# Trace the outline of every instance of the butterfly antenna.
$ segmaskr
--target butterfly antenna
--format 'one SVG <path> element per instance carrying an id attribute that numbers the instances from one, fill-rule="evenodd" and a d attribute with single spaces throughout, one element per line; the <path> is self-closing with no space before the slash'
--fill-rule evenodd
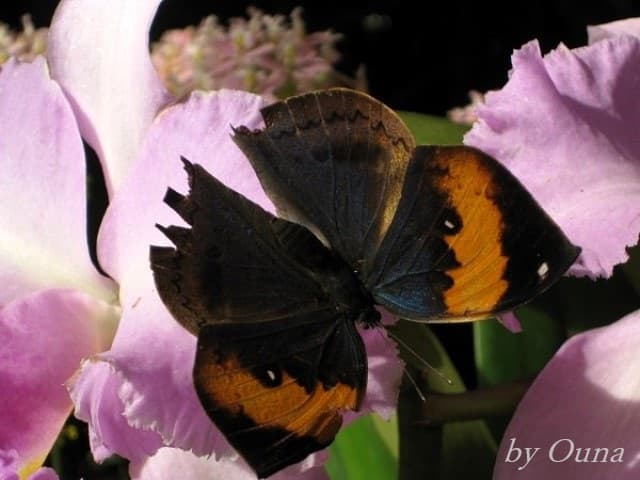
<path id="1" fill-rule="evenodd" d="M 407 376 L 407 377 L 414 387 L 417 394 L 423 402 L 426 402 L 426 397 L 420 388 L 417 382 L 414 378 L 409 371 L 409 369 L 405 366 L 403 370 L 403 374 Z M 381 337 L 385 342 L 389 342 L 389 338 L 383 335 L 381 330 L 376 329 Z M 392 336 L 390 332 L 387 330 L 390 336 Z"/>
<path id="2" fill-rule="evenodd" d="M 390 330 L 387 327 L 386 330 L 387 334 L 397 343 L 416 358 L 420 363 L 430 371 L 434 373 L 449 385 L 453 385 L 452 380 L 426 361 L 423 357 Z"/>
<path id="3" fill-rule="evenodd" d="M 407 377 L 414 387 L 418 395 L 423 402 L 426 402 L 426 398 L 425 396 L 419 387 L 416 381 L 410 373 L 407 367 L 405 367 L 403 372 Z"/>

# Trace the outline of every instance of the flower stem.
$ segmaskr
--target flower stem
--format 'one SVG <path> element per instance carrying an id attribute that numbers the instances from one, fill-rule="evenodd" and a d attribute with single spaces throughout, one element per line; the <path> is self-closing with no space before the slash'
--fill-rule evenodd
<path id="1" fill-rule="evenodd" d="M 416 424 L 433 426 L 455 421 L 481 419 L 512 414 L 515 408 L 531 383 L 531 379 L 527 379 L 461 393 L 446 394 L 436 393 L 426 393 L 426 402 L 421 402 L 421 410 L 414 419 Z"/>

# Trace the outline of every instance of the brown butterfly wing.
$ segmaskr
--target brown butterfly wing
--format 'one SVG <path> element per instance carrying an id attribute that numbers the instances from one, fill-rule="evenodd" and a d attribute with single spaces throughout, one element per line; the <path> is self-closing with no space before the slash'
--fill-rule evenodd
<path id="1" fill-rule="evenodd" d="M 330 302 L 318 280 L 309 275 L 309 267 L 323 260 L 327 253 L 320 242 L 302 227 L 274 217 L 253 203 L 225 186 L 196 164 L 185 163 L 189 176 L 190 192 L 187 197 L 169 189 L 164 200 L 191 226 L 187 228 L 173 226 L 160 228 L 177 247 L 152 247 L 151 263 L 159 293 L 173 314 L 188 330 L 197 335 L 202 325 L 214 322 L 266 322 L 288 317 L 293 312 L 306 312 L 332 308 Z"/>
<path id="2" fill-rule="evenodd" d="M 289 328 L 284 332 L 273 334 L 267 324 L 242 325 L 206 326 L 199 335 L 194 380 L 197 391 L 206 412 L 260 477 L 266 477 L 291 464 L 301 461 L 309 454 L 325 447 L 332 442 L 342 423 L 341 411 L 345 409 L 357 409 L 364 391 L 361 378 L 354 382 L 360 372 L 366 371 L 364 347 L 352 321 L 337 322 L 329 317 L 312 324 Z"/>
<path id="3" fill-rule="evenodd" d="M 449 147 L 419 146 L 412 157 L 397 214 L 379 250 L 375 265 L 366 281 L 376 301 L 402 316 L 410 319 L 455 321 L 482 318 L 509 310 L 530 300 L 554 283 L 569 267 L 581 250 L 571 244 L 560 229 L 509 171 L 492 158 L 473 148 L 463 146 Z"/>
<path id="4" fill-rule="evenodd" d="M 366 263 L 373 258 L 397 209 L 408 162 L 415 145 L 414 139 L 400 118 L 382 103 L 363 93 L 344 89 L 332 89 L 294 97 L 262 109 L 266 129 L 252 132 L 242 126 L 235 131 L 234 140 L 249 158 L 263 186 L 277 206 L 280 215 L 307 226 L 323 239 L 358 271 L 366 271 L 368 267 Z"/>
<path id="5" fill-rule="evenodd" d="M 151 247 L 151 264 L 159 294 L 175 318 L 198 337 L 198 349 L 194 370 L 194 380 L 200 400 L 208 414 L 232 444 L 260 476 L 265 476 L 300 460 L 331 442 L 341 425 L 341 412 L 346 409 L 358 409 L 366 388 L 366 358 L 363 344 L 351 317 L 336 308 L 322 279 L 339 266 L 330 252 L 305 228 L 274 217 L 240 195 L 228 189 L 199 166 L 185 162 L 191 188 L 188 197 L 169 190 L 165 200 L 192 228 L 160 227 L 176 247 Z"/>

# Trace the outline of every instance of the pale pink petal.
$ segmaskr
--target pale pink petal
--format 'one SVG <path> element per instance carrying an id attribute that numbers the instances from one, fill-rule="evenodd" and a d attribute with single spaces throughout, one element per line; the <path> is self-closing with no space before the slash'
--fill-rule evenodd
<path id="1" fill-rule="evenodd" d="M 522 327 L 517 317 L 513 311 L 510 311 L 503 314 L 497 316 L 497 320 L 506 328 L 513 333 L 519 333 L 522 331 Z"/>
<path id="2" fill-rule="evenodd" d="M 190 452 L 178 449 L 165 447 L 161 449 L 153 456 L 142 462 L 133 462 L 130 466 L 130 473 L 132 480 L 165 480 L 169 478 L 184 478 L 222 480 L 248 480 L 256 478 L 245 463 L 231 459 L 225 459 L 218 461 L 211 457 L 199 457 Z"/>
<path id="3" fill-rule="evenodd" d="M 209 93 L 195 92 L 185 104 L 177 104 L 163 111 L 151 126 L 138 159 L 131 170 L 131 174 L 109 206 L 101 227 L 98 243 L 98 252 L 101 264 L 108 273 L 120 283 L 123 305 L 135 301 L 135 296 L 130 293 L 132 288 L 153 285 L 149 261 L 149 245 L 168 244 L 165 236 L 155 228 L 155 224 L 185 224 L 162 200 L 168 186 L 180 192 L 188 192 L 187 179 L 180 157 L 184 156 L 192 162 L 201 164 L 217 178 L 267 209 L 273 210 L 272 204 L 265 194 L 249 162 L 231 139 L 231 126 L 245 125 L 255 129 L 263 124 L 258 110 L 264 106 L 262 98 L 249 93 L 223 90 Z"/>
<path id="4" fill-rule="evenodd" d="M 96 461 L 101 462 L 115 453 L 132 460 L 140 459 L 152 454 L 163 445 L 161 438 L 156 432 L 137 430 L 129 426 L 122 414 L 124 407 L 124 403 L 119 394 L 122 387 L 123 378 L 109 363 L 92 358 L 84 363 L 81 370 L 69 384 L 70 394 L 75 406 L 75 416 L 88 423 L 91 450 Z"/>
<path id="5" fill-rule="evenodd" d="M 157 76 L 150 59 L 148 41 L 149 29 L 160 0 L 63 0 L 58 6 L 51 24 L 48 42 L 48 57 L 53 77 L 62 85 L 70 100 L 78 119 L 82 135 L 94 149 L 102 161 L 108 192 L 112 195 L 122 182 L 137 154 L 146 132 L 158 110 L 169 102 L 169 97 Z"/>
<path id="6" fill-rule="evenodd" d="M 329 478 L 324 468 L 324 465 L 328 458 L 328 453 L 327 449 L 323 449 L 308 456 L 302 461 L 296 464 L 291 465 L 282 470 L 271 477 L 275 480 L 295 480 L 299 478 L 303 480 L 324 480 Z"/>
<path id="7" fill-rule="evenodd" d="M 141 296 L 134 307 L 124 312 L 118 333 L 111 350 L 86 362 L 71 386 L 71 395 L 76 406 L 76 417 L 89 422 L 92 451 L 99 461 L 114 453 L 139 462 L 165 444 L 192 451 L 199 455 L 228 455 L 231 451 L 226 441 L 204 412 L 193 388 L 192 372 L 195 355 L 195 338 L 171 318 L 153 290 Z"/>
<path id="8" fill-rule="evenodd" d="M 401 381 L 405 365 L 398 355 L 398 351 L 395 341 L 390 338 L 384 328 L 358 329 L 364 341 L 367 354 L 368 369 L 367 390 L 361 409 L 357 416 L 374 411 L 387 421 L 395 411 Z M 380 308 L 383 318 L 383 324 L 388 325 L 395 323 L 397 318 Z M 345 415 L 347 421 L 351 421 L 355 416 L 352 412 Z"/>
<path id="9" fill-rule="evenodd" d="M 205 414 L 196 395 L 192 379 L 196 339 L 177 323 L 169 314 L 158 298 L 154 290 L 150 289 L 139 297 L 135 304 L 125 309 L 111 350 L 92 359 L 84 364 L 70 390 L 76 409 L 76 416 L 88 422 L 93 454 L 99 461 L 116 452 L 126 458 L 139 460 L 151 455 L 164 444 L 192 450 L 199 455 L 229 451 L 222 436 Z"/>
<path id="10" fill-rule="evenodd" d="M 589 45 L 605 38 L 613 37 L 623 35 L 629 35 L 637 37 L 640 37 L 640 18 L 636 17 L 593 26 L 588 26 L 587 28 Z"/>
<path id="11" fill-rule="evenodd" d="M 123 315 L 121 325 L 111 350 L 102 356 L 114 366 L 122 376 L 119 394 L 126 406 L 121 413 L 133 427 L 140 429 L 151 429 L 161 435 L 164 444 L 192 450 L 197 454 L 223 453 L 229 449 L 218 430 L 209 419 L 200 404 L 193 386 L 192 374 L 195 355 L 196 338 L 174 320 L 160 301 L 154 287 L 142 294 L 137 304 Z"/>
<path id="12" fill-rule="evenodd" d="M 0 480 L 20 480 L 17 472 L 19 468 L 19 453 L 15 450 L 8 450 L 0 449 Z"/>
<path id="13" fill-rule="evenodd" d="M 20 467 L 20 457 L 17 451 L 13 450 L 4 450 L 0 449 L 0 480 L 20 480 L 20 478 L 27 478 L 27 480 L 58 480 L 58 477 L 54 470 L 46 467 L 40 468 L 37 466 L 32 466 Z M 35 468 L 35 472 L 30 473 Z"/>
<path id="14" fill-rule="evenodd" d="M 58 480 L 59 478 L 56 472 L 50 468 L 44 467 L 39 469 L 35 472 L 29 476 L 27 480 Z"/>
<path id="15" fill-rule="evenodd" d="M 197 457 L 193 453 L 171 448 L 162 448 L 152 457 L 143 462 L 135 462 L 130 465 L 130 473 L 133 480 L 164 480 L 168 478 L 184 478 L 218 480 L 256 480 L 256 475 L 239 457 L 216 460 L 211 457 Z M 288 468 L 270 477 L 271 480 L 323 480 L 329 478 L 322 466 L 308 466 L 302 473 L 297 465 Z"/>
<path id="16" fill-rule="evenodd" d="M 0 195 L 0 306 L 21 296 L 40 289 L 55 287 L 69 287 L 84 291 L 103 299 L 113 298 L 110 282 L 97 273 L 90 260 L 86 238 L 85 160 L 82 144 L 72 112 L 58 85 L 49 78 L 47 66 L 42 58 L 37 58 L 32 64 L 22 63 L 12 60 L 3 66 L 0 76 L 0 173 L 1 181 Z"/>
<path id="17" fill-rule="evenodd" d="M 180 155 L 202 164 L 220 179 L 268 208 L 272 208 L 247 160 L 230 138 L 230 125 L 260 126 L 259 108 L 264 105 L 260 97 L 242 92 L 222 91 L 217 93 L 195 94 L 185 103 L 173 106 L 164 111 L 151 126 L 140 157 L 108 209 L 99 234 L 99 253 L 103 267 L 120 282 L 124 314 L 111 350 L 85 365 L 79 378 L 83 382 L 74 384 L 72 392 L 81 416 L 89 421 L 97 445 L 105 445 L 108 451 L 119 452 L 130 458 L 140 458 L 159 446 L 135 440 L 142 430 L 156 432 L 164 444 L 190 449 L 200 455 L 220 451 L 221 435 L 206 416 L 196 396 L 192 383 L 192 368 L 195 355 L 195 338 L 183 329 L 169 314 L 155 292 L 149 262 L 149 244 L 166 244 L 166 239 L 155 229 L 155 224 L 183 223 L 162 200 L 168 186 L 186 193 L 187 181 Z M 108 362 L 122 408 L 113 401 L 107 403 L 92 401 L 93 390 L 103 388 L 103 362 Z M 111 430 L 118 433 L 105 438 Z M 134 451 L 138 443 L 142 447 Z"/>
<path id="18" fill-rule="evenodd" d="M 82 293 L 70 290 L 48 290 L 35 293 L 13 301 L 0 310 L 0 392 L 0 444 L 3 449 L 12 449 L 19 453 L 19 469 L 29 465 L 39 465 L 45 458 L 71 410 L 72 405 L 64 384 L 79 366 L 82 358 L 105 349 L 103 332 L 113 327 L 115 312 L 111 306 Z"/>
<path id="19" fill-rule="evenodd" d="M 637 243 L 640 230 L 640 145 L 636 128 L 640 121 L 640 98 L 637 79 L 640 74 L 640 40 L 629 36 L 601 40 L 588 47 L 570 50 L 562 46 L 542 58 L 537 41 L 527 44 L 512 56 L 513 68 L 509 81 L 502 90 L 487 94 L 485 105 L 477 108 L 479 120 L 465 138 L 466 143 L 477 147 L 494 156 L 511 170 L 563 229 L 573 243 L 583 248 L 581 255 L 569 272 L 576 275 L 610 276 L 614 265 L 627 260 L 626 247 Z"/>
<path id="20" fill-rule="evenodd" d="M 640 311 L 636 311 L 611 325 L 575 336 L 565 343 L 539 375 L 521 402 L 503 438 L 495 468 L 495 479 L 605 479 L 628 480 L 640 478 L 640 379 Z M 526 461 L 524 447 L 540 449 L 526 467 L 519 469 Z M 577 452 L 580 459 L 598 457 L 596 462 L 576 462 Z M 516 462 L 517 448 L 523 448 L 520 458 Z M 565 461 L 553 462 L 565 458 L 572 448 L 574 452 Z M 596 448 L 609 450 L 596 452 Z"/>

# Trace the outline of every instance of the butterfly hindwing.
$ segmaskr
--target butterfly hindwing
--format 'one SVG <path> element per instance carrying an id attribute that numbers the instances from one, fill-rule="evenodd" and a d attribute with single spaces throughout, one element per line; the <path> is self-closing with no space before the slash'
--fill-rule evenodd
<path id="1" fill-rule="evenodd" d="M 199 338 L 194 371 L 194 381 L 202 404 L 210 417 L 259 475 L 266 476 L 325 446 L 333 439 L 341 424 L 341 411 L 358 408 L 366 388 L 366 358 L 363 344 L 352 318 L 337 309 L 325 280 L 332 278 L 336 265 L 333 255 L 305 228 L 275 217 L 223 185 L 199 166 L 185 161 L 191 192 L 185 197 L 169 189 L 165 200 L 191 227 L 160 227 L 176 247 L 151 247 L 151 263 L 159 294 L 175 318 Z"/>
<path id="2" fill-rule="evenodd" d="M 198 336 L 198 347 L 194 371 L 194 382 L 203 407 L 209 416 L 262 479 L 289 465 L 303 460 L 308 454 L 326 447 L 334 438 L 342 423 L 341 412 L 345 409 L 357 409 L 365 389 L 362 373 L 366 373 L 364 347 L 352 321 L 336 322 L 333 317 L 316 317 L 314 322 L 291 327 L 276 334 L 270 331 L 268 323 L 248 325 L 244 324 L 206 325 Z"/>
<path id="3" fill-rule="evenodd" d="M 579 252 L 518 181 L 494 159 L 471 147 L 439 147 L 419 146 L 412 157 L 397 214 L 379 250 L 374 269 L 365 281 L 378 302 L 403 317 L 419 320 L 439 320 L 450 321 L 482 318 L 511 309 L 529 300 L 550 286 L 566 271 Z"/>

